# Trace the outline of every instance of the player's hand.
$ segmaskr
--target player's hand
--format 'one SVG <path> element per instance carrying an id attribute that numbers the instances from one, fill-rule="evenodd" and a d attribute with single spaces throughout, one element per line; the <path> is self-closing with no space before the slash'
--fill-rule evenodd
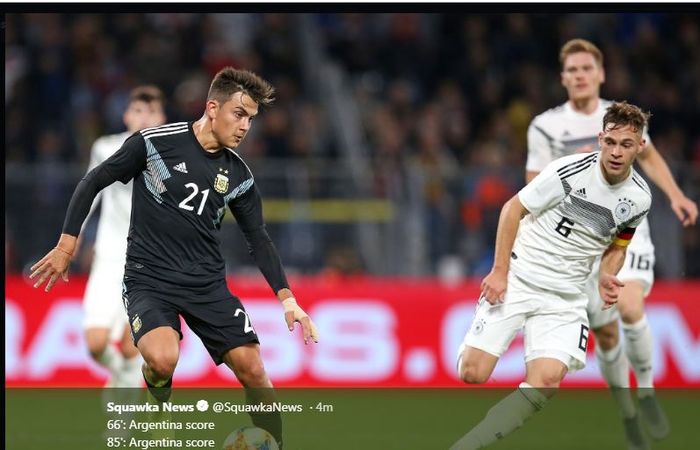
<path id="1" fill-rule="evenodd" d="M 45 290 L 47 292 L 51 289 L 59 277 L 68 283 L 68 270 L 72 255 L 66 251 L 57 247 L 53 249 L 38 262 L 31 266 L 32 273 L 29 278 L 37 280 L 33 287 L 35 288 L 39 287 L 48 280 Z"/>
<path id="2" fill-rule="evenodd" d="M 319 336 L 317 328 L 306 312 L 300 307 L 298 305 L 295 298 L 291 297 L 282 301 L 285 315 L 285 320 L 290 331 L 293 331 L 295 327 L 294 323 L 297 322 L 301 323 L 304 339 L 304 343 L 307 344 L 312 341 L 318 343 Z"/>
<path id="3" fill-rule="evenodd" d="M 610 274 L 600 274 L 599 287 L 599 292 L 604 303 L 602 310 L 606 310 L 615 305 L 618 301 L 620 289 L 626 285 L 615 276 Z"/>
<path id="4" fill-rule="evenodd" d="M 695 202 L 683 195 L 679 198 L 671 200 L 671 207 L 672 209 L 679 219 L 684 227 L 690 226 L 695 224 L 698 216 L 698 208 Z"/>
<path id="5" fill-rule="evenodd" d="M 492 305 L 503 302 L 507 285 L 507 271 L 499 270 L 494 268 L 483 280 L 481 284 L 481 296 L 487 300 Z"/>

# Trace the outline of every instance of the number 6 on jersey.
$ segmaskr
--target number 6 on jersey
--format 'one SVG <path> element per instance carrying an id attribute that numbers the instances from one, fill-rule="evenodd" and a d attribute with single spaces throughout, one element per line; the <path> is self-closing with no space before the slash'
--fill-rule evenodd
<path id="1" fill-rule="evenodd" d="M 563 217 L 561 221 L 560 221 L 555 229 L 558 233 L 565 237 L 568 237 L 572 230 L 572 228 L 575 224 L 574 222 L 569 219 L 565 217 Z"/>

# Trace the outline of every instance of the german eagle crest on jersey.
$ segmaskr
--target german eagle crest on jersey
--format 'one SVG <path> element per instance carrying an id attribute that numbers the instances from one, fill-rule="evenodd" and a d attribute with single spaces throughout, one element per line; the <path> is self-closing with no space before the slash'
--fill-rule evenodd
<path id="1" fill-rule="evenodd" d="M 631 205 L 631 201 L 625 198 L 619 200 L 620 202 L 615 209 L 615 213 L 616 217 L 620 220 L 624 220 L 629 217 L 632 210 Z"/>
<path id="2" fill-rule="evenodd" d="M 217 174 L 217 175 L 214 182 L 214 187 L 216 191 L 217 192 L 223 194 L 227 192 L 229 185 L 229 178 L 222 174 Z"/>

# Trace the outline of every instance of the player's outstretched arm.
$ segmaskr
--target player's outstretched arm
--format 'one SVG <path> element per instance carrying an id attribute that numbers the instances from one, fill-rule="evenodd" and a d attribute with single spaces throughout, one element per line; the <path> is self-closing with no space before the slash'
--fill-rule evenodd
<path id="1" fill-rule="evenodd" d="M 483 280 L 481 284 L 481 294 L 490 304 L 494 304 L 502 302 L 504 298 L 507 285 L 507 276 L 509 268 L 511 254 L 519 226 L 520 221 L 528 212 L 520 201 L 518 195 L 514 195 L 502 208 L 499 219 L 495 247 L 494 264 L 491 271 Z"/>
<path id="2" fill-rule="evenodd" d="M 30 276 L 32 280 L 36 279 L 34 289 L 39 287 L 48 280 L 45 289 L 46 293 L 51 289 L 59 277 L 68 283 L 68 270 L 72 256 L 75 252 L 77 237 L 66 234 L 62 234 L 58 244 L 38 262 L 31 267 L 32 272 Z"/>
<path id="3" fill-rule="evenodd" d="M 681 222 L 683 226 L 695 225 L 698 215 L 698 208 L 695 202 L 686 197 L 675 181 L 669 168 L 665 160 L 655 147 L 651 143 L 646 146 L 644 151 L 639 155 L 637 159 L 642 169 L 649 177 L 668 197 L 673 211 Z"/>
<path id="4" fill-rule="evenodd" d="M 290 331 L 294 331 L 295 323 L 297 322 L 301 324 L 305 344 L 312 343 L 310 342 L 318 343 L 319 339 L 319 333 L 314 323 L 308 315 L 297 303 L 290 290 L 285 288 L 278 292 L 278 296 L 284 308 L 285 320 Z"/>
<path id="5" fill-rule="evenodd" d="M 127 140 L 121 148 L 115 154 L 86 174 L 78 184 L 71 198 L 66 214 L 62 234 L 57 245 L 43 258 L 31 267 L 32 272 L 30 279 L 38 279 L 33 287 L 38 287 L 48 280 L 46 291 L 50 290 L 60 275 L 67 282 L 67 273 L 71 258 L 77 247 L 77 240 L 84 222 L 96 197 L 101 190 L 118 180 L 127 183 L 137 173 L 145 167 L 145 154 L 143 138 L 139 135 L 135 134 Z"/>
<path id="6" fill-rule="evenodd" d="M 31 267 L 32 272 L 30 279 L 37 279 L 34 288 L 38 287 L 48 280 L 45 290 L 47 292 L 52 288 L 59 276 L 68 281 L 67 273 L 71 259 L 77 248 L 77 240 L 84 221 L 97 194 L 105 187 L 115 181 L 105 170 L 98 167 L 86 175 L 77 186 L 70 201 L 63 227 L 63 232 L 55 248 L 48 253 L 38 262 Z"/>
<path id="7" fill-rule="evenodd" d="M 284 308 L 285 320 L 290 331 L 294 331 L 294 322 L 301 323 L 305 344 L 318 341 L 318 332 L 313 322 L 308 315 L 297 303 L 291 291 L 278 253 L 266 231 L 262 211 L 262 199 L 254 183 L 247 192 L 229 202 L 229 206 L 245 237 L 249 252 L 253 257 L 261 272 L 277 296 Z"/>
<path id="8" fill-rule="evenodd" d="M 626 245 L 622 246 L 614 241 L 606 250 L 601 260 L 599 276 L 599 293 L 604 303 L 603 310 L 608 309 L 617 303 L 619 296 L 620 290 L 625 284 L 616 277 L 617 274 L 622 267 L 624 263 L 626 251 Z"/>

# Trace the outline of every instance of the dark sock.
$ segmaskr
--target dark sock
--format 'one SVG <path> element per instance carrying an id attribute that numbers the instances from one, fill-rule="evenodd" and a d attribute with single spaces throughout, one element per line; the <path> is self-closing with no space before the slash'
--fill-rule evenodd
<path id="1" fill-rule="evenodd" d="M 172 393 L 172 376 L 164 385 L 157 387 L 152 384 L 142 372 L 145 381 L 149 391 L 153 397 L 161 403 L 166 402 L 169 400 Z"/>
<path id="2" fill-rule="evenodd" d="M 250 413 L 251 418 L 254 425 L 267 431 L 274 437 L 277 442 L 279 449 L 282 450 L 283 446 L 282 435 L 282 423 L 280 411 L 275 412 L 265 413 Z"/>
<path id="3" fill-rule="evenodd" d="M 257 427 L 263 429 L 272 435 L 277 442 L 278 446 L 281 450 L 283 446 L 282 425 L 282 420 L 280 411 L 274 411 L 270 412 L 251 412 L 250 414 L 253 424 Z M 260 404 L 271 405 L 277 401 L 276 393 L 273 388 L 245 388 L 246 402 L 252 405 Z"/>

